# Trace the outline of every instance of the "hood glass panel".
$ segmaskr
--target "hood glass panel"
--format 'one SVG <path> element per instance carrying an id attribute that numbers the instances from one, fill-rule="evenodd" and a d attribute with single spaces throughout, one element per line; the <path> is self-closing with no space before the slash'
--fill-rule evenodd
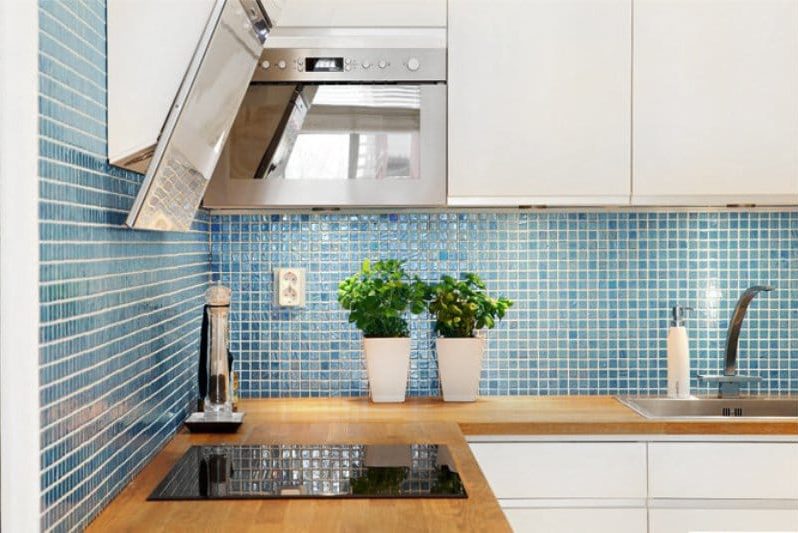
<path id="1" fill-rule="evenodd" d="M 336 180 L 411 180 L 420 178 L 421 87 L 417 85 L 313 85 L 303 84 L 281 85 L 254 85 L 250 87 L 235 123 L 222 161 L 231 179 Z"/>

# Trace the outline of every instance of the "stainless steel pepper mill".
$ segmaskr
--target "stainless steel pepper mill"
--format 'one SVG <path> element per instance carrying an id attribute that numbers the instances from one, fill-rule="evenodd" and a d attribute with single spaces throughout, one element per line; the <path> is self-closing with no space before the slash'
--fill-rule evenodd
<path id="1" fill-rule="evenodd" d="M 232 414 L 232 385 L 229 360 L 229 319 L 231 292 L 229 288 L 222 285 L 212 285 L 206 293 L 206 323 L 208 328 L 205 358 L 206 358 L 207 378 L 206 395 L 204 399 L 204 413 L 209 414 Z"/>
<path id="2" fill-rule="evenodd" d="M 229 323 L 231 296 L 232 290 L 220 284 L 214 284 L 206 292 L 206 303 L 203 310 L 202 331 L 200 342 L 198 369 L 198 405 L 197 412 L 192 413 L 186 421 L 186 425 L 191 432 L 210 433 L 224 433 L 235 432 L 243 422 L 244 412 L 233 412 L 234 398 L 232 371 L 233 356 L 229 348 Z"/>

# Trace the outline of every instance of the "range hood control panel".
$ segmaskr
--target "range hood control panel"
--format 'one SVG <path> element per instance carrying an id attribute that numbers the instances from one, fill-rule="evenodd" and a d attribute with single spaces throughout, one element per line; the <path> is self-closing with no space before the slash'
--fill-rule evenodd
<path id="1" fill-rule="evenodd" d="M 276 49 L 263 50 L 259 66 L 254 75 L 253 82 L 296 82 L 301 81 L 328 82 L 355 81 L 378 82 L 417 81 L 434 81 L 446 79 L 446 50 L 441 48 L 419 49 L 296 49 Z"/>

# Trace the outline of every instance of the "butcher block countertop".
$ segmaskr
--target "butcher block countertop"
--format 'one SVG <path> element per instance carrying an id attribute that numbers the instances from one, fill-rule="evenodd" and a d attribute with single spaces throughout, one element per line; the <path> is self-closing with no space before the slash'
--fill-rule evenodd
<path id="1" fill-rule="evenodd" d="M 255 400 L 242 402 L 242 410 L 267 416 L 269 420 L 289 422 L 328 421 L 373 422 L 396 422 L 413 421 L 436 422 L 456 422 L 464 435 L 559 435 L 596 434 L 675 434 L 798 435 L 798 424 L 795 419 L 743 420 L 739 419 L 719 420 L 648 420 L 610 396 L 521 396 L 516 397 L 484 397 L 473 403 L 445 403 L 437 399 L 413 399 L 401 404 L 374 404 L 365 399 L 301 399 Z"/>
<path id="2" fill-rule="evenodd" d="M 241 401 L 240 409 L 247 415 L 238 433 L 231 435 L 200 435 L 181 430 L 88 527 L 88 531 L 331 531 L 350 532 L 383 531 L 510 531 L 508 525 L 467 444 L 464 435 L 576 435 L 580 434 L 653 435 L 798 435 L 798 424 L 794 419 L 758 421 L 723 420 L 719 421 L 647 420 L 611 397 L 504 397 L 483 399 L 470 404 L 445 404 L 439 400 L 419 399 L 400 404 L 373 404 L 364 399 L 286 399 Z M 468 493 L 468 499 L 349 500 L 149 501 L 145 500 L 190 445 L 203 443 L 362 444 L 436 443 L 447 444 Z"/>
<path id="3" fill-rule="evenodd" d="M 194 435 L 181 431 L 86 530 L 100 532 L 142 531 L 179 532 L 222 531 L 247 532 L 279 531 L 290 532 L 435 532 L 462 531 L 509 532 L 510 528 L 493 494 L 488 486 L 457 425 L 452 422 L 382 422 L 324 421 L 288 422 L 275 420 L 266 413 L 258 412 L 250 401 L 244 408 L 248 409 L 245 422 L 235 435 Z M 468 499 L 393 499 L 170 501 L 147 502 L 147 497 L 191 444 L 219 442 L 317 444 L 428 443 L 447 444 L 468 494 Z"/>

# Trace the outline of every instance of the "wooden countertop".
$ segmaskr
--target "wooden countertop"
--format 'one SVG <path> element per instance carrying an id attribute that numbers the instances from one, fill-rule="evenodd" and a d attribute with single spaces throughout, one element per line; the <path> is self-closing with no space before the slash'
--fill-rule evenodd
<path id="1" fill-rule="evenodd" d="M 464 435 L 528 435 L 631 434 L 790 435 L 798 435 L 798 424 L 795 419 L 747 420 L 732 419 L 726 420 L 648 420 L 610 396 L 527 396 L 523 397 L 484 397 L 473 403 L 445 403 L 437 399 L 413 399 L 401 404 L 374 404 L 365 399 L 283 399 L 243 401 L 241 410 L 267 416 L 269 420 L 285 422 L 340 421 L 363 422 L 396 422 L 413 421 L 457 423 Z"/>
<path id="2" fill-rule="evenodd" d="M 526 435 L 633 434 L 798 435 L 796 419 L 757 421 L 724 420 L 720 421 L 647 420 L 611 397 L 490 397 L 473 403 L 449 404 L 430 399 L 415 399 L 402 404 L 373 404 L 364 399 L 286 399 L 241 401 L 241 409 L 247 413 L 243 427 L 234 435 L 193 435 L 184 430 L 178 433 L 89 527 L 87 531 L 217 531 L 231 528 L 236 531 L 373 531 L 378 524 L 381 531 L 509 531 L 509 527 L 465 440 L 464 435 Z M 440 443 L 448 445 L 469 495 L 466 500 L 291 500 L 147 502 L 147 497 L 190 445 L 210 442 L 273 443 L 315 444 L 320 443 Z"/>
<path id="3" fill-rule="evenodd" d="M 510 528 L 493 494 L 487 484 L 457 425 L 452 422 L 398 422 L 298 421 L 288 422 L 276 420 L 266 412 L 258 412 L 249 401 L 245 423 L 236 435 L 193 435 L 181 430 L 155 458 L 87 528 L 89 532 L 129 531 L 168 532 L 233 531 L 237 532 L 288 531 L 294 532 L 315 531 L 336 532 L 407 531 L 432 532 L 463 531 L 510 532 Z M 147 497 L 190 445 L 210 442 L 316 444 L 321 443 L 362 444 L 435 443 L 448 445 L 469 497 L 465 499 L 427 499 L 301 500 L 169 501 L 147 502 Z"/>

